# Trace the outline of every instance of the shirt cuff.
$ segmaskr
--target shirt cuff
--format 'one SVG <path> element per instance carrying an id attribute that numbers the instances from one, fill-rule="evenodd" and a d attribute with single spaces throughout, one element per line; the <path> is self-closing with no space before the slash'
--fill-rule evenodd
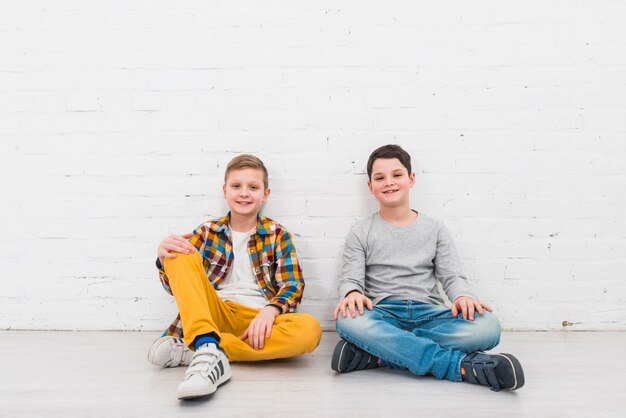
<path id="1" fill-rule="evenodd" d="M 357 291 L 362 294 L 364 293 L 362 289 L 357 285 L 353 283 L 344 283 L 339 286 L 339 291 L 338 291 L 340 298 L 341 299 L 346 298 L 347 294 L 353 291 Z"/>
<path id="2" fill-rule="evenodd" d="M 284 313 L 284 309 L 280 305 L 274 304 L 269 304 L 265 307 L 270 306 L 275 308 L 279 311 L 278 315 L 282 314 Z"/>
<path id="3" fill-rule="evenodd" d="M 280 314 L 283 314 L 289 312 L 289 306 L 286 300 L 284 299 L 278 298 L 274 298 L 265 306 L 272 306 L 277 308 L 280 312 Z"/>
<path id="4" fill-rule="evenodd" d="M 476 295 L 473 294 L 469 292 L 463 292 L 456 295 L 455 295 L 453 299 L 450 299 L 451 302 L 454 303 L 454 301 L 460 297 L 467 297 L 471 298 L 475 300 L 479 300 Z"/>

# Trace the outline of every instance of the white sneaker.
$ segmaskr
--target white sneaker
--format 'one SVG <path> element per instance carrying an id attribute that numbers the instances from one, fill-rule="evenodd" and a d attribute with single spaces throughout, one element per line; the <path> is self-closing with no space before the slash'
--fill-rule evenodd
<path id="1" fill-rule="evenodd" d="M 187 347 L 183 339 L 169 336 L 164 336 L 155 341 L 150 348 L 148 355 L 148 361 L 154 365 L 166 368 L 171 367 L 186 366 L 190 364 L 194 353 Z"/>
<path id="2" fill-rule="evenodd" d="M 185 375 L 184 380 L 178 385 L 178 399 L 184 399 L 198 397 L 208 395 L 214 393 L 220 385 L 231 379 L 231 369 L 226 355 L 212 343 L 201 345 L 194 354 L 190 365 Z"/>

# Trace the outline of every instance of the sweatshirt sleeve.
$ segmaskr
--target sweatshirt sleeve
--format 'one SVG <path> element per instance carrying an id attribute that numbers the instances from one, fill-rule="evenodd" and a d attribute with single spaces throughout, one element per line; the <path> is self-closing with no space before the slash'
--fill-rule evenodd
<path id="1" fill-rule="evenodd" d="M 451 302 L 461 296 L 471 297 L 477 299 L 476 295 L 472 292 L 465 276 L 462 271 L 462 264 L 450 233 L 446 226 L 441 222 L 437 238 L 436 254 L 434 259 L 435 271 L 435 275 L 442 285 L 444 291 Z"/>
<path id="2" fill-rule="evenodd" d="M 364 294 L 365 270 L 365 247 L 357 232 L 357 226 L 353 226 L 346 239 L 344 247 L 342 276 L 339 283 L 338 293 L 341 300 L 349 293 L 355 290 Z"/>

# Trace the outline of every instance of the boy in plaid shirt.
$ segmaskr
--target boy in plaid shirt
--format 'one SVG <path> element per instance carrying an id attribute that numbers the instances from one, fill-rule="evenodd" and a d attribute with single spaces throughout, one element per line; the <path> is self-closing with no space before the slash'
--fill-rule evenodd
<path id="1" fill-rule="evenodd" d="M 190 366 L 178 388 L 178 399 L 186 399 L 211 394 L 232 376 L 229 361 L 255 361 L 290 357 L 314 351 L 320 341 L 321 329 L 317 320 L 309 315 L 295 312 L 303 294 L 304 282 L 291 236 L 281 224 L 259 215 L 260 206 L 269 198 L 267 170 L 261 160 L 251 155 L 241 155 L 231 160 L 226 169 L 223 190 L 230 212 L 222 218 L 203 223 L 190 234 L 169 236 L 159 244 L 157 265 L 161 281 L 166 291 L 174 296 L 180 313 L 164 335 L 153 344 L 148 355 L 149 362 L 162 367 Z"/>

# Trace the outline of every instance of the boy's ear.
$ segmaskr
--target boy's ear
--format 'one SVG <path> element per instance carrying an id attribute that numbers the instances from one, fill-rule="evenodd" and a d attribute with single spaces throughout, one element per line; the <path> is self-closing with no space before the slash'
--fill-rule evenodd
<path id="1" fill-rule="evenodd" d="M 271 192 L 271 190 L 270 188 L 266 188 L 264 192 L 263 202 L 267 201 L 267 199 L 268 199 Z"/>
<path id="2" fill-rule="evenodd" d="M 225 199 L 226 197 L 226 184 L 223 184 L 223 193 Z"/>
<path id="3" fill-rule="evenodd" d="M 367 184 L 368 188 L 373 195 L 373 193 L 371 181 L 368 181 Z"/>
<path id="4" fill-rule="evenodd" d="M 414 186 L 415 182 L 416 176 L 415 172 L 411 172 L 409 176 L 410 180 L 410 187 L 412 188 Z"/>

